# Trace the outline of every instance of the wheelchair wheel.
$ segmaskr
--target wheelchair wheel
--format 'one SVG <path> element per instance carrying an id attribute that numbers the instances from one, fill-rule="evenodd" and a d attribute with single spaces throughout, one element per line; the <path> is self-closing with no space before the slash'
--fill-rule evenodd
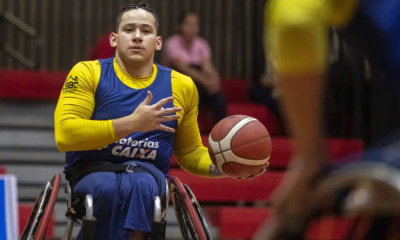
<path id="1" fill-rule="evenodd" d="M 46 229 L 49 221 L 51 217 L 58 194 L 59 189 L 61 180 L 60 174 L 56 174 L 53 178 L 51 182 L 47 182 L 43 187 L 38 197 L 37 198 L 32 212 L 25 227 L 20 240 L 43 240 L 45 237 Z"/>
<path id="2" fill-rule="evenodd" d="M 189 187 L 181 182 L 178 178 L 174 177 L 171 180 L 171 194 L 174 208 L 175 212 L 183 239 L 188 240 L 211 240 L 212 238 L 200 206 L 197 201 Z"/>
<path id="3" fill-rule="evenodd" d="M 376 234 L 377 231 L 386 231 L 379 225 L 373 224 L 373 222 L 382 222 L 381 219 L 393 218 L 394 222 L 400 215 L 400 184 L 399 186 L 400 172 L 398 169 L 382 163 L 372 162 L 356 162 L 337 167 L 329 171 L 321 178 L 310 196 L 311 201 L 308 218 L 290 217 L 275 219 L 268 219 L 262 225 L 254 239 L 258 240 L 269 239 L 273 240 L 292 239 L 305 239 L 307 231 L 312 221 L 317 221 L 326 216 L 335 217 L 345 217 L 353 221 L 346 233 L 351 237 L 345 239 L 399 239 L 397 238 L 386 238 L 379 235 L 379 238 L 370 238 L 370 234 Z M 394 230 L 393 234 L 398 234 L 400 231 Z M 391 223 L 385 223 L 387 228 Z"/>

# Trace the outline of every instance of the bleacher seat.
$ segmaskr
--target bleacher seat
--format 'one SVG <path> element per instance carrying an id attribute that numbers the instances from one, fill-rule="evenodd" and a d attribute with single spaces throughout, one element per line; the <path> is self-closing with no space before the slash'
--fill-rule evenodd
<path id="1" fill-rule="evenodd" d="M 251 239 L 264 220 L 269 216 L 271 212 L 269 209 L 259 208 L 252 208 L 244 207 L 246 208 L 230 207 L 223 207 L 219 209 L 219 216 L 218 216 L 220 223 L 219 231 L 221 239 Z M 350 220 L 341 218 L 342 219 L 324 218 L 321 221 L 313 222 L 307 232 L 307 239 L 312 240 L 340 240 L 344 239 L 348 230 L 352 223 Z"/>
<path id="2" fill-rule="evenodd" d="M 360 139 L 328 139 L 327 142 L 328 148 L 330 152 L 332 158 L 332 162 L 337 163 L 342 160 L 342 157 L 354 154 L 359 153 L 363 150 L 363 141 Z M 279 168 L 286 168 L 292 156 L 292 152 L 291 141 L 289 138 L 272 138 L 272 150 L 270 162 L 270 167 Z"/>
<path id="3" fill-rule="evenodd" d="M 25 99 L 48 100 L 57 100 L 61 90 L 68 73 L 66 72 L 58 72 L 36 71 L 29 71 L 23 70 L 19 71 L 15 70 L 4 70 L 1 72 L 0 91 L 0 98 L 7 99 Z"/>
<path id="4" fill-rule="evenodd" d="M 266 127 L 270 134 L 270 135 L 274 136 L 282 134 L 282 128 L 276 117 L 268 110 L 265 106 L 253 103 L 229 103 L 228 105 L 227 114 L 228 116 L 235 115 L 245 115 L 256 118 L 257 119 Z"/>
<path id="5" fill-rule="evenodd" d="M 267 201 L 271 193 L 279 183 L 283 176 L 284 171 L 273 171 L 267 172 L 260 176 L 251 180 L 245 180 L 239 181 L 232 178 L 216 179 L 212 179 L 199 177 L 180 169 L 171 169 L 169 175 L 178 177 L 182 182 L 187 184 L 191 188 L 199 202 L 215 202 L 234 203 L 240 201 L 248 202 Z"/>
<path id="6" fill-rule="evenodd" d="M 248 90 L 250 83 L 250 81 L 245 79 L 223 79 L 221 87 L 222 92 L 223 92 L 227 102 L 230 103 L 247 103 L 249 102 L 248 95 Z"/>
<path id="7" fill-rule="evenodd" d="M 5 167 L 0 165 L 0 174 L 5 174 Z"/>

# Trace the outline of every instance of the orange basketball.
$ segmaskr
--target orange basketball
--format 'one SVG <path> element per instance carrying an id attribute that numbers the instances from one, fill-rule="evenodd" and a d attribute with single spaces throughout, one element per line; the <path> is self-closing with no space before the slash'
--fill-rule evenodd
<path id="1" fill-rule="evenodd" d="M 227 175 L 236 178 L 241 178 L 248 177 L 257 173 L 268 165 L 272 145 L 269 133 L 265 126 L 256 119 L 248 116 L 240 115 L 236 115 L 227 117 L 214 126 L 209 137 L 209 153 L 214 164 L 221 171 Z"/>

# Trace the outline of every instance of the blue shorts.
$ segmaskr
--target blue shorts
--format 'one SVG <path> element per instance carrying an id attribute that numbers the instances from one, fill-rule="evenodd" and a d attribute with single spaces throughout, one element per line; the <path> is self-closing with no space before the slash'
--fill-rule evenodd
<path id="1" fill-rule="evenodd" d="M 113 240 L 126 240 L 132 238 L 134 230 L 147 232 L 151 232 L 151 225 L 154 219 L 154 201 L 155 197 L 160 195 L 160 192 L 165 193 L 166 189 L 159 191 L 159 186 L 158 181 L 162 181 L 165 183 L 165 177 L 160 171 L 153 166 L 151 174 L 143 172 L 126 173 L 100 172 L 91 173 L 80 180 L 76 185 L 73 193 L 75 197 L 83 197 L 90 193 L 93 197 L 94 209 L 94 215 L 97 219 L 96 228 L 96 239 Z M 80 231 L 77 238 L 78 240 L 82 239 Z M 166 187 L 162 184 L 161 189 Z M 155 179 L 154 174 L 156 174 L 157 180 Z"/>

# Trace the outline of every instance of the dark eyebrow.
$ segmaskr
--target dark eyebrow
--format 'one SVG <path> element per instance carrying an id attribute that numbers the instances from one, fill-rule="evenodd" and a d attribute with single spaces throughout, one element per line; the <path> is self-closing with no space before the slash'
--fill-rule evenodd
<path id="1" fill-rule="evenodd" d="M 126 23 L 128 24 L 124 24 L 124 27 L 129 26 L 135 26 L 139 25 L 141 27 L 148 27 L 153 28 L 153 26 L 149 24 L 145 23 L 141 24 L 131 23 Z"/>

